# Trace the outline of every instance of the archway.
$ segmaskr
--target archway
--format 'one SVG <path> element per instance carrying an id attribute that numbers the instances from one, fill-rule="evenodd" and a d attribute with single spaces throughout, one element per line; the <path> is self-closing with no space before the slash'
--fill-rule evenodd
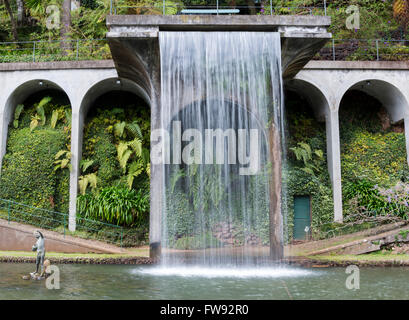
<path id="1" fill-rule="evenodd" d="M 71 111 L 71 104 L 69 98 L 62 88 L 53 82 L 41 79 L 35 79 L 24 83 L 14 90 L 6 102 L 3 116 L 2 129 L 3 138 L 1 147 L 2 159 L 2 169 L 0 187 L 1 198 L 25 204 L 33 207 L 22 210 L 32 212 L 32 215 L 20 215 L 18 218 L 35 225 L 40 225 L 48 227 L 63 225 L 65 217 L 44 210 L 58 211 L 67 214 L 69 206 L 69 178 Z M 15 213 L 23 209 L 19 208 L 12 212 Z"/>
<path id="2" fill-rule="evenodd" d="M 333 197 L 333 190 L 328 170 L 332 176 L 332 151 L 331 140 L 326 133 L 330 130 L 329 116 L 330 110 L 327 98 L 320 89 L 313 84 L 299 79 L 294 79 L 285 83 L 284 90 L 286 122 L 286 140 L 288 178 L 287 185 L 287 200 L 288 216 L 287 225 L 288 241 L 301 241 L 318 236 L 322 225 L 333 221 L 334 208 Z"/>
<path id="3" fill-rule="evenodd" d="M 85 95 L 81 104 L 79 113 L 80 129 L 77 176 L 79 191 L 77 206 L 77 215 L 99 221 L 139 229 L 144 228 L 145 232 L 139 232 L 139 238 L 131 240 L 129 236 L 123 241 L 136 241 L 128 245 L 136 245 L 145 240 L 146 230 L 148 226 L 149 212 L 149 174 L 150 162 L 149 158 L 150 138 L 150 100 L 145 91 L 132 81 L 120 78 L 110 78 L 102 81 L 94 85 Z M 101 200 L 101 195 L 114 201 L 115 205 L 109 205 Z M 122 203 L 116 203 L 119 199 L 123 199 Z M 112 239 L 114 242 L 121 239 Z"/>
<path id="4" fill-rule="evenodd" d="M 343 198 L 345 211 L 345 216 L 362 213 L 369 214 L 383 210 L 385 203 L 380 195 L 383 189 L 388 189 L 395 186 L 398 182 L 407 180 L 407 160 L 404 121 L 405 115 L 408 109 L 408 104 L 404 96 L 395 85 L 377 79 L 367 79 L 358 82 L 350 87 L 344 94 L 340 103 L 339 111 L 341 150 L 342 178 L 344 190 Z"/>

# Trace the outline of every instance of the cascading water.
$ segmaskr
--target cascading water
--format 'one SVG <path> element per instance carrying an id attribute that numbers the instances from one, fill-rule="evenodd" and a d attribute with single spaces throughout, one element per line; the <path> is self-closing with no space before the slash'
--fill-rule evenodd
<path id="1" fill-rule="evenodd" d="M 272 234 L 282 239 L 281 212 L 275 212 L 276 218 L 272 219 L 270 212 L 273 208 L 280 211 L 280 206 L 271 207 L 272 183 L 271 177 L 274 171 L 272 160 L 271 130 L 280 132 L 281 127 L 282 103 L 281 61 L 280 37 L 278 33 L 264 32 L 160 32 L 160 38 L 162 90 L 161 95 L 161 114 L 162 128 L 168 132 L 168 146 L 163 167 L 164 202 L 162 216 L 162 263 L 168 265 L 187 261 L 200 265 L 224 266 L 237 264 L 254 265 L 261 263 L 270 253 Z M 277 241 L 273 246 L 280 246 L 283 242 Z"/>

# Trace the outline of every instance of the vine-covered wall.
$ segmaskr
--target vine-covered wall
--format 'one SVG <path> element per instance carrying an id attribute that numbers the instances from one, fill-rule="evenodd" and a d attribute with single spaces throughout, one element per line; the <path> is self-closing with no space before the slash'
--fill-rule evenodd
<path id="1" fill-rule="evenodd" d="M 326 153 L 326 138 L 325 123 L 319 122 L 315 119 L 313 112 L 307 101 L 296 93 L 291 91 L 286 91 L 285 96 L 287 151 L 287 162 L 284 169 L 285 193 L 283 204 L 287 213 L 285 220 L 285 229 L 286 241 L 292 241 L 294 222 L 294 196 L 311 196 L 311 204 L 312 218 L 311 225 L 313 235 L 319 231 L 320 225 L 333 221 L 333 209 L 332 188 L 327 168 Z M 296 153 L 300 154 L 301 158 L 297 158 Z"/>
<path id="2" fill-rule="evenodd" d="M 55 91 L 44 91 L 29 98 L 21 105 L 17 106 L 13 121 L 10 125 L 6 154 L 3 160 L 2 173 L 0 179 L 0 198 L 11 200 L 32 206 L 59 212 L 68 213 L 69 195 L 69 173 L 68 166 L 61 167 L 60 160 L 55 157 L 61 151 L 69 151 L 70 147 L 71 119 L 71 111 L 68 100 L 65 95 Z M 52 224 L 52 221 L 44 220 L 45 225 Z M 29 215 L 24 218 L 30 220 Z"/>
<path id="3" fill-rule="evenodd" d="M 358 213 L 369 215 L 391 212 L 397 215 L 405 216 L 408 211 L 403 200 L 401 204 L 393 203 L 398 201 L 398 197 L 394 189 L 400 183 L 406 184 L 409 174 L 406 158 L 405 138 L 403 123 L 392 124 L 387 111 L 378 100 L 362 92 L 352 90 L 347 92 L 341 103 L 339 113 L 341 148 L 341 158 L 344 220 L 349 222 L 357 219 Z M 287 186 L 287 191 L 284 202 L 287 206 L 286 228 L 287 242 L 292 240 L 294 212 L 294 196 L 311 196 L 312 225 L 312 237 L 317 238 L 326 237 L 329 231 L 341 226 L 333 221 L 333 207 L 331 183 L 328 174 L 326 159 L 326 146 L 325 123 L 321 123 L 316 120 L 308 102 L 296 93 L 292 92 L 286 92 L 287 150 L 287 163 L 284 172 L 284 180 Z"/>

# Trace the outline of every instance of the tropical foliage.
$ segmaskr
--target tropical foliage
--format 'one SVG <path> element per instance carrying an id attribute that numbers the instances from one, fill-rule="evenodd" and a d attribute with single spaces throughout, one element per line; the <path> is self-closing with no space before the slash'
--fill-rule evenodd
<path id="1" fill-rule="evenodd" d="M 16 107 L 12 124 L 9 128 L 9 136 L 7 144 L 7 151 L 3 161 L 2 172 L 0 180 L 0 197 L 24 203 L 31 206 L 63 212 L 68 212 L 69 195 L 70 139 L 70 122 L 65 116 L 61 117 L 59 123 L 51 124 L 51 116 L 55 110 L 63 110 L 71 113 L 70 106 L 65 104 L 67 100 L 60 96 L 51 94 L 46 96 L 29 99 Z M 47 225 L 53 222 L 44 218 L 44 224 Z M 33 127 L 33 117 L 36 121 L 37 126 Z"/>
<path id="2" fill-rule="evenodd" d="M 85 217 L 125 226 L 140 226 L 147 221 L 149 209 L 149 187 L 150 161 L 149 146 L 150 134 L 149 109 L 140 101 L 135 104 L 123 107 L 119 106 L 112 107 L 106 106 L 94 109 L 89 116 L 85 127 L 83 159 L 81 163 L 82 174 L 79 178 L 80 195 L 78 199 L 79 212 Z"/>

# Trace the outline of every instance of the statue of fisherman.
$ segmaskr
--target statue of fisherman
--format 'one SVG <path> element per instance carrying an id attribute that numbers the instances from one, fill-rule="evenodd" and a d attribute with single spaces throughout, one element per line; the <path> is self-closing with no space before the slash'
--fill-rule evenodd
<path id="1" fill-rule="evenodd" d="M 31 277 L 35 277 L 35 275 L 39 275 L 41 278 L 44 274 L 44 269 L 45 249 L 45 242 L 43 234 L 39 231 L 38 230 L 34 232 L 34 236 L 35 236 L 37 240 L 35 244 L 33 245 L 32 250 L 33 251 L 37 251 L 36 264 L 36 272 L 30 273 Z M 38 273 L 39 270 L 39 266 L 41 266 L 41 274 Z"/>

